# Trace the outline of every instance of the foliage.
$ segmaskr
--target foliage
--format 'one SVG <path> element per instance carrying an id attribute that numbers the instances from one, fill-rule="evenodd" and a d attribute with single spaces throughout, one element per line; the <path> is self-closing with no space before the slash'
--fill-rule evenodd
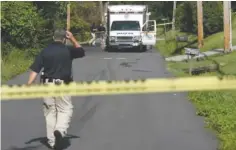
<path id="1" fill-rule="evenodd" d="M 214 33 L 219 32 L 223 30 L 223 6 L 222 2 L 218 1 L 216 2 L 204 1 L 203 4 L 203 19 L 204 33 L 205 35 L 209 35 Z M 196 2 L 184 2 L 180 4 L 179 4 L 176 11 L 176 16 L 177 16 L 176 20 L 176 24 L 179 29 L 183 32 L 186 32 L 197 33 L 197 7 Z"/>
<path id="2" fill-rule="evenodd" d="M 223 30 L 223 3 L 220 1 L 213 2 L 207 1 L 205 2 L 203 2 L 203 9 L 204 13 L 203 18 L 204 18 L 203 22 L 204 26 L 204 33 L 208 35 L 211 34 L 218 32 Z"/>
<path id="3" fill-rule="evenodd" d="M 45 22 L 42 18 L 37 12 L 36 7 L 33 6 L 32 3 L 26 2 L 2 2 L 2 11 L 1 9 L 2 15 L 1 14 L 2 26 L 1 25 L 2 32 L 2 43 L 8 42 L 19 48 L 25 49 L 34 47 L 35 48 L 40 46 L 39 40 L 41 39 L 44 32 L 43 28 L 39 28 L 45 24 Z M 3 49 L 3 51 L 10 51 L 10 49 Z M 3 52 L 6 53 L 8 52 Z"/>
<path id="4" fill-rule="evenodd" d="M 51 32 L 50 36 L 52 36 L 52 31 L 57 28 L 66 28 L 66 12 L 67 4 L 71 3 L 71 14 L 70 29 L 73 33 L 79 35 L 76 37 L 80 40 L 86 40 L 91 37 L 85 36 L 89 31 L 89 27 L 93 19 L 94 20 L 98 20 L 99 18 L 99 14 L 95 12 L 99 11 L 98 10 L 98 7 L 95 2 L 67 2 L 60 1 L 56 2 L 35 2 L 35 3 L 40 10 L 40 14 L 48 21 L 48 27 Z"/>
<path id="5" fill-rule="evenodd" d="M 236 11 L 236 1 L 231 1 L 232 10 L 235 11 Z"/>
<path id="6" fill-rule="evenodd" d="M 196 19 L 197 15 L 196 6 L 196 2 L 185 2 L 180 4 L 179 4 L 176 10 L 176 24 L 179 29 L 183 32 L 188 32 L 195 33 L 197 31 L 196 26 L 197 22 Z"/>

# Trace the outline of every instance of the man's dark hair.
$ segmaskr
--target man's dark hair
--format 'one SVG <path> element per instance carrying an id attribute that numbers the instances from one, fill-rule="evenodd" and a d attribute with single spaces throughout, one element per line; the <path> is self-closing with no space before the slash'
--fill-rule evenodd
<path id="1" fill-rule="evenodd" d="M 66 31 L 63 29 L 56 29 L 54 32 L 54 40 L 61 40 L 62 41 L 65 37 L 66 39 Z"/>

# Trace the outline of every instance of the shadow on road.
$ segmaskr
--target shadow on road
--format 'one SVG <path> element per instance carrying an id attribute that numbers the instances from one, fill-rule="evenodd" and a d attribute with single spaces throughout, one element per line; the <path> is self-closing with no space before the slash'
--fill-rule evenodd
<path id="1" fill-rule="evenodd" d="M 36 150 L 40 149 L 41 150 L 42 145 L 40 144 L 41 145 L 33 146 L 29 146 L 21 148 L 13 146 L 7 149 L 4 150 Z"/>
<path id="2" fill-rule="evenodd" d="M 73 135 L 67 134 L 67 135 L 64 139 L 62 144 L 61 142 L 60 150 L 63 150 L 67 148 L 71 145 L 70 140 L 70 139 L 79 138 L 80 138 L 80 137 Z M 25 144 L 30 144 L 36 142 L 38 142 L 42 144 L 43 145 L 44 145 L 48 148 L 50 148 L 47 142 L 47 138 L 45 137 L 41 137 L 33 139 L 32 139 L 29 141 L 25 142 Z M 17 149 L 8 149 L 11 150 L 19 150 Z M 32 150 L 30 149 L 21 149 L 24 150 Z M 34 146 L 32 149 L 33 150 L 35 150 Z"/>

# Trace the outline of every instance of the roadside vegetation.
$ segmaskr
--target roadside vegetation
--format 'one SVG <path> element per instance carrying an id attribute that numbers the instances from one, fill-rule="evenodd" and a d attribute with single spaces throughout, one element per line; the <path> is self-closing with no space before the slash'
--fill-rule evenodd
<path id="1" fill-rule="evenodd" d="M 166 28 L 169 29 L 164 35 L 164 27 L 160 26 L 158 29 L 158 37 L 167 40 L 162 40 L 158 41 L 157 45 L 157 49 L 166 57 L 176 55 L 180 55 L 184 53 L 184 47 L 193 48 L 197 48 L 197 28 L 196 13 L 197 8 L 194 2 L 187 2 L 178 6 L 177 13 L 178 17 L 176 18 L 177 22 L 177 30 L 175 31 L 170 30 L 172 25 L 167 25 Z M 202 52 L 210 50 L 219 49 L 223 49 L 224 45 L 223 20 L 223 13 L 222 2 L 203 2 L 204 19 L 209 21 L 204 22 L 204 45 L 201 49 Z M 236 46 L 236 12 L 233 12 L 232 15 L 232 44 Z M 188 37 L 188 42 L 177 42 L 176 37 L 181 37 L 179 36 L 184 36 Z M 186 13 L 181 14 L 181 10 L 187 6 L 191 7 L 192 13 Z M 217 8 L 219 12 L 211 12 L 215 9 L 213 8 Z M 187 22 L 183 25 L 179 24 L 181 22 Z M 206 13 L 205 10 L 209 10 Z M 193 14 L 190 17 L 189 14 Z"/>
<path id="2" fill-rule="evenodd" d="M 236 150 L 236 111 L 235 107 L 236 101 L 236 90 L 228 90 L 226 91 L 218 91 L 196 92 L 189 92 L 188 96 L 191 102 L 196 106 L 197 110 L 197 115 L 205 117 L 205 123 L 207 128 L 214 130 L 218 137 L 220 141 L 219 150 Z M 169 29 L 164 35 L 163 28 L 158 28 L 158 36 L 167 40 L 162 40 L 158 41 L 157 46 L 158 50 L 163 56 L 167 57 L 169 56 L 180 55 L 184 53 L 184 47 L 193 48 L 197 48 L 197 34 L 196 29 L 197 25 L 196 18 L 196 5 L 191 2 L 185 2 L 178 6 L 177 13 L 179 16 L 177 14 L 177 30 L 174 32 Z M 201 51 L 205 51 L 217 49 L 223 49 L 224 45 L 223 24 L 223 15 L 222 2 L 203 2 L 204 20 L 208 20 L 204 22 L 204 45 Z M 194 60 L 193 65 L 194 68 L 200 67 L 213 66 L 213 65 L 217 66 L 216 71 L 199 74 L 199 76 L 207 76 L 214 75 L 218 76 L 227 75 L 236 75 L 236 69 L 235 71 L 236 61 L 236 51 L 225 55 L 213 56 L 200 61 Z M 167 62 L 168 70 L 178 77 L 182 76 L 191 76 L 188 74 L 189 64 L 186 62 Z M 233 45 L 236 46 L 236 17 L 235 12 L 232 13 L 233 41 Z M 189 42 L 176 42 L 176 36 L 184 36 L 188 36 Z M 185 8 L 187 13 L 180 13 L 179 11 Z M 178 24 L 178 23 L 185 22 L 185 24 Z M 215 29 L 215 32 L 211 31 L 211 29 Z M 219 11 L 214 11 L 215 8 Z"/>
<path id="3" fill-rule="evenodd" d="M 37 1 L 33 2 L 18 2 L 10 1 L 8 2 L 2 2 L 1 5 L 1 49 L 1 75 L 2 83 L 4 83 L 13 77 L 26 71 L 32 62 L 37 53 L 45 46 L 52 41 L 52 37 L 54 29 L 59 27 L 64 28 L 66 27 L 66 6 L 68 2 L 64 2 L 60 1 L 56 2 L 43 2 Z M 87 41 L 90 37 L 89 28 L 92 21 L 99 25 L 99 7 L 98 2 L 71 2 L 71 30 L 79 41 Z"/>
<path id="4" fill-rule="evenodd" d="M 220 150 L 232 150 L 236 149 L 236 143 L 235 145 L 236 137 L 236 111 L 235 107 L 236 103 L 236 90 L 230 91 L 224 91 L 190 92 L 188 95 L 189 98 L 197 108 L 197 115 L 205 117 L 205 121 L 206 127 L 213 129 L 217 135 L 220 141 L 221 141 L 219 146 Z M 193 61 L 193 67 L 197 67 L 206 66 L 214 64 L 218 64 L 219 68 L 217 71 L 209 73 L 202 74 L 201 76 L 206 76 L 215 75 L 219 76 L 226 75 L 236 75 L 236 69 L 235 71 L 236 61 L 236 52 L 234 52 L 229 54 L 221 56 L 210 57 L 206 60 L 202 61 Z M 168 64 L 168 68 L 171 72 L 177 76 L 190 76 L 183 70 L 188 69 L 188 62 L 172 62 Z"/>

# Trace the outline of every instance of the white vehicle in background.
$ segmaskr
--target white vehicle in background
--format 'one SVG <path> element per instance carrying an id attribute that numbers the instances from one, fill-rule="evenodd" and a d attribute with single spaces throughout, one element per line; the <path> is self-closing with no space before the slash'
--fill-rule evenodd
<path id="1" fill-rule="evenodd" d="M 108 51 L 115 48 L 116 49 L 125 49 L 134 48 L 139 50 L 140 51 L 146 51 L 148 45 L 149 46 L 154 46 L 156 43 L 156 21 L 154 20 L 149 20 L 150 12 L 148 12 L 148 7 L 145 5 L 109 5 L 107 9 L 107 13 L 105 13 L 106 29 L 106 35 L 105 50 Z"/>

